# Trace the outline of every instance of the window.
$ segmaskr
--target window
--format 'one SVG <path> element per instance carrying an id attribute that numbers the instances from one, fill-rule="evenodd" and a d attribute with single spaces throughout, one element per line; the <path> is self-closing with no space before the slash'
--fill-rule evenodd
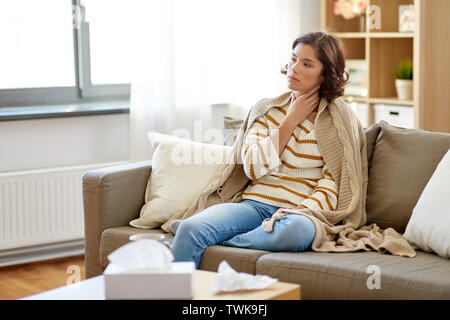
<path id="1" fill-rule="evenodd" d="M 0 1 L 0 39 L 2 39 L 2 48 L 0 52 L 0 88 L 5 89 L 48 87 L 75 87 L 74 48 L 73 50 L 71 5 L 69 1 L 42 0 L 36 1 L 12 0 L 14 1 Z"/>
<path id="2" fill-rule="evenodd" d="M 1 0 L 0 5 L 0 38 L 2 42 L 0 53 L 0 106 L 11 106 L 68 103 L 87 101 L 122 99 L 129 99 L 131 77 L 128 66 L 130 53 L 126 50 L 131 39 L 126 23 L 118 24 L 120 17 L 120 10 L 127 6 L 126 1 L 84 0 Z M 86 12 L 90 12 L 91 21 L 86 21 Z"/>
<path id="3" fill-rule="evenodd" d="M 132 8 L 134 1 L 94 0 L 83 1 L 86 13 L 86 21 L 89 25 L 89 40 L 91 68 L 91 76 L 92 84 L 96 85 L 100 84 L 131 83 L 131 67 L 130 50 L 133 46 L 133 32 L 130 28 L 133 24 L 133 17 L 127 9 Z"/>

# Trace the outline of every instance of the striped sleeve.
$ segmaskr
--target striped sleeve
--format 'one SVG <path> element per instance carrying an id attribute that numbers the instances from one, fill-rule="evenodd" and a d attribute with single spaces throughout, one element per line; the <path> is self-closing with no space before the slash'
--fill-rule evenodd
<path id="1" fill-rule="evenodd" d="M 244 170 L 248 177 L 253 180 L 257 180 L 271 171 L 277 168 L 282 164 L 269 133 L 269 127 L 265 118 L 265 116 L 261 116 L 253 122 L 246 137 L 241 151 Z"/>
<path id="2" fill-rule="evenodd" d="M 335 211 L 337 207 L 338 195 L 338 189 L 337 185 L 325 164 L 322 169 L 323 178 L 319 180 L 317 186 L 313 188 L 313 192 L 311 196 L 301 202 L 301 204 L 311 209 Z"/>

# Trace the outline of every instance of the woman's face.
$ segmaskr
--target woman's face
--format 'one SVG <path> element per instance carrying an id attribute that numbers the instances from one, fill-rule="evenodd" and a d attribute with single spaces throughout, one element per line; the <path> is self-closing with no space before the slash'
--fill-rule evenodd
<path id="1" fill-rule="evenodd" d="M 323 76 L 321 75 L 323 64 L 317 59 L 315 49 L 308 44 L 298 43 L 294 49 L 288 65 L 287 75 L 288 79 L 288 88 L 298 93 L 297 96 L 301 95 L 306 92 L 317 84 L 323 82 Z"/>

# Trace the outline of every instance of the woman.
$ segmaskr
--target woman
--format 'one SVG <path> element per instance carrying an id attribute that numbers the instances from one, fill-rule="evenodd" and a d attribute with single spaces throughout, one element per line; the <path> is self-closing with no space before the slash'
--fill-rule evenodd
<path id="1" fill-rule="evenodd" d="M 294 214 L 285 215 L 274 223 L 272 232 L 264 231 L 261 224 L 283 208 L 303 208 L 335 210 L 337 206 L 338 188 L 319 151 L 314 133 L 314 125 L 320 104 L 326 104 L 343 95 L 343 89 L 348 77 L 344 70 L 345 64 L 342 46 L 339 40 L 328 34 L 319 31 L 305 34 L 296 39 L 292 46 L 292 56 L 287 66 L 288 87 L 291 91 L 282 105 L 272 108 L 265 114 L 254 121 L 248 129 L 242 151 L 242 159 L 246 175 L 252 180 L 242 194 L 242 201 L 216 204 L 184 220 L 172 222 L 171 227 L 175 235 L 172 245 L 175 261 L 194 261 L 198 268 L 203 251 L 206 247 L 217 244 L 245 248 L 273 251 L 284 251 L 301 252 L 310 249 L 316 233 L 315 225 L 307 216 Z"/>

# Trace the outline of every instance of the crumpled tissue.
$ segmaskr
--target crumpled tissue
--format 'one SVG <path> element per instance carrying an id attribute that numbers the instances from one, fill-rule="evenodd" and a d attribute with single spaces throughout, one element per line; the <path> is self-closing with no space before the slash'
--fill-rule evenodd
<path id="1" fill-rule="evenodd" d="M 254 275 L 246 273 L 239 273 L 236 271 L 224 260 L 219 265 L 218 269 L 218 273 L 212 286 L 213 293 L 221 292 L 219 291 L 230 292 L 240 290 L 248 290 L 263 289 L 278 281 L 278 279 L 270 277 L 266 275 Z"/>
<path id="2" fill-rule="evenodd" d="M 167 270 L 171 268 L 171 263 L 174 259 L 172 252 L 163 244 L 159 241 L 151 239 L 141 239 L 139 240 L 130 242 L 112 252 L 112 253 L 108 255 L 108 259 L 114 266 L 123 270 L 131 271 L 143 269 L 158 270 Z"/>

